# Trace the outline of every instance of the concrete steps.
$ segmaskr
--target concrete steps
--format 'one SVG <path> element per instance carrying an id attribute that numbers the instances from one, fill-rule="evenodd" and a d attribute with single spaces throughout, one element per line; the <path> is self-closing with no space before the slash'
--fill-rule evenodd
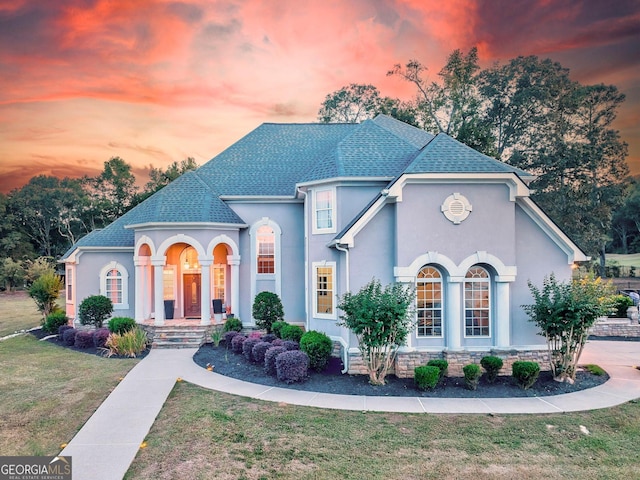
<path id="1" fill-rule="evenodd" d="M 198 348 L 205 343 L 206 339 L 207 330 L 205 326 L 158 326 L 153 329 L 154 331 L 152 344 L 152 348 Z"/>

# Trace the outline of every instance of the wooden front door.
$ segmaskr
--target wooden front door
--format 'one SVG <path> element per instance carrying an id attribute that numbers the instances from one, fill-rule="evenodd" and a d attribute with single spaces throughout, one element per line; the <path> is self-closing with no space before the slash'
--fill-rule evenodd
<path id="1" fill-rule="evenodd" d="M 184 292 L 184 313 L 185 317 L 201 317 L 201 274 L 184 274 L 183 278 Z"/>

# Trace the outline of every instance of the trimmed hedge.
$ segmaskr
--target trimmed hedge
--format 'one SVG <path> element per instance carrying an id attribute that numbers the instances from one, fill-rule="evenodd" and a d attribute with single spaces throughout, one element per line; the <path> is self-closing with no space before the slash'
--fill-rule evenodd
<path id="1" fill-rule="evenodd" d="M 278 355 L 287 351 L 284 347 L 280 346 L 273 346 L 265 352 L 264 366 L 266 375 L 277 376 L 276 359 Z"/>
<path id="2" fill-rule="evenodd" d="M 294 350 L 298 350 L 300 349 L 299 344 L 297 341 L 287 340 L 283 340 L 282 345 L 285 349 L 289 351 Z"/>
<path id="3" fill-rule="evenodd" d="M 517 361 L 513 363 L 512 369 L 513 373 L 512 374 L 518 383 L 519 386 L 525 390 L 531 387 L 537 380 L 540 370 L 539 364 L 537 362 L 525 361 Z"/>
<path id="4" fill-rule="evenodd" d="M 234 336 L 231 342 L 231 345 L 233 353 L 240 354 L 243 352 L 243 345 L 244 341 L 248 338 L 243 335 L 239 334 L 239 335 Z"/>
<path id="5" fill-rule="evenodd" d="M 476 364 L 468 364 L 463 367 L 464 378 L 466 387 L 471 390 L 476 390 L 478 385 L 481 374 L 480 366 Z"/>
<path id="6" fill-rule="evenodd" d="M 271 333 L 270 334 L 266 334 L 261 336 L 261 340 L 264 342 L 266 342 L 270 343 L 277 339 L 277 337 L 275 334 Z"/>
<path id="7" fill-rule="evenodd" d="M 294 341 L 299 342 L 304 332 L 302 328 L 296 325 L 287 324 L 286 326 L 282 327 L 281 331 L 281 338 L 284 340 L 290 340 Z"/>
<path id="8" fill-rule="evenodd" d="M 93 346 L 94 342 L 93 341 L 93 332 L 81 330 L 76 332 L 74 339 L 74 347 L 81 349 L 86 349 Z"/>
<path id="9" fill-rule="evenodd" d="M 291 350 L 279 354 L 276 358 L 276 368 L 278 380 L 287 383 L 301 382 L 306 379 L 308 375 L 309 359 L 306 353 L 298 350 Z"/>
<path id="10" fill-rule="evenodd" d="M 448 372 L 448 363 L 446 360 L 442 359 L 432 359 L 427 362 L 427 366 L 432 366 L 437 367 L 440 371 L 439 380 L 441 380 Z"/>
<path id="11" fill-rule="evenodd" d="M 108 325 L 108 329 L 113 333 L 123 334 L 128 331 L 132 330 L 136 327 L 136 323 L 133 318 L 125 317 L 114 317 L 109 320 Z"/>
<path id="12" fill-rule="evenodd" d="M 260 364 L 264 364 L 265 359 L 265 355 L 268 349 L 272 348 L 272 344 L 268 342 L 261 341 L 254 345 L 252 352 L 252 358 L 254 362 Z"/>
<path id="13" fill-rule="evenodd" d="M 281 333 L 282 328 L 286 325 L 288 325 L 288 323 L 284 321 L 275 321 L 271 326 L 271 333 L 275 334 L 278 338 L 282 338 Z"/>
<path id="14" fill-rule="evenodd" d="M 426 390 L 435 388 L 440 379 L 441 371 L 437 366 L 424 365 L 424 366 L 415 367 L 414 372 L 414 382 L 416 387 L 420 390 Z"/>
<path id="15" fill-rule="evenodd" d="M 232 342 L 233 338 L 240 334 L 236 330 L 231 330 L 224 333 L 224 337 L 223 337 L 226 347 L 226 349 L 231 349 Z"/>
<path id="16" fill-rule="evenodd" d="M 226 332 L 236 331 L 238 333 L 242 331 L 242 323 L 240 319 L 235 317 L 230 317 L 232 318 L 227 318 L 224 324 L 223 331 Z"/>
<path id="17" fill-rule="evenodd" d="M 58 310 L 49 314 L 44 322 L 42 327 L 44 331 L 53 334 L 57 334 L 59 331 L 59 327 L 63 326 L 68 324 L 68 319 L 64 311 Z"/>
<path id="18" fill-rule="evenodd" d="M 503 361 L 501 358 L 494 356 L 483 356 L 480 362 L 481 366 L 485 369 L 487 376 L 487 381 L 492 384 L 496 379 L 500 369 L 503 367 Z"/>
<path id="19" fill-rule="evenodd" d="M 109 328 L 100 328 L 93 331 L 93 341 L 94 347 L 99 348 L 104 348 L 107 340 L 110 334 Z"/>
<path id="20" fill-rule="evenodd" d="M 64 338 L 63 336 L 65 331 L 71 329 L 75 328 L 69 325 L 63 325 L 58 328 L 58 333 L 57 331 L 58 337 L 58 341 L 63 342 L 64 342 Z"/>
<path id="21" fill-rule="evenodd" d="M 75 328 L 70 328 L 63 331 L 63 341 L 64 345 L 69 346 L 73 346 L 75 342 L 75 335 L 77 331 Z"/>
<path id="22" fill-rule="evenodd" d="M 254 338 L 250 337 L 243 342 L 242 351 L 244 358 L 250 362 L 254 362 L 253 353 L 253 347 L 262 341 L 258 338 L 252 337 Z"/>
<path id="23" fill-rule="evenodd" d="M 321 332 L 315 331 L 309 331 L 304 333 L 300 340 L 300 350 L 304 352 L 308 355 L 310 368 L 320 372 L 325 369 L 329 361 L 333 348 L 333 343 L 327 335 Z"/>

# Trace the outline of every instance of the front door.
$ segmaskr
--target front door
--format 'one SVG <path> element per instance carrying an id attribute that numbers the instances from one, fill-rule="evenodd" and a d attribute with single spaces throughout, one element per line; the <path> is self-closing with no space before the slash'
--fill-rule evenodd
<path id="1" fill-rule="evenodd" d="M 184 274 L 183 278 L 184 292 L 184 313 L 185 317 L 201 317 L 201 274 Z"/>

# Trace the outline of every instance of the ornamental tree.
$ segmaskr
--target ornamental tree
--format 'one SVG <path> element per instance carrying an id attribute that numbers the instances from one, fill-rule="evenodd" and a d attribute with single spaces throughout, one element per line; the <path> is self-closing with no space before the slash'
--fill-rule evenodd
<path id="1" fill-rule="evenodd" d="M 588 277 L 568 283 L 560 282 L 552 274 L 545 278 L 541 289 L 528 282 L 535 303 L 531 305 L 524 305 L 523 308 L 530 318 L 540 329 L 547 342 L 553 376 L 556 381 L 574 383 L 577 365 L 588 336 L 588 331 L 598 318 L 605 315 L 610 311 L 612 303 L 613 287 L 610 282 L 604 282 L 599 278 Z"/>
<path id="2" fill-rule="evenodd" d="M 57 307 L 56 301 L 64 284 L 62 278 L 53 272 L 47 272 L 35 280 L 29 289 L 29 295 L 34 301 L 38 309 L 43 316 L 43 321 L 46 320 L 47 316 L 54 311 Z"/>
<path id="3" fill-rule="evenodd" d="M 374 279 L 354 294 L 348 292 L 341 298 L 338 306 L 344 313 L 341 317 L 341 325 L 350 329 L 357 336 L 364 363 L 369 373 L 369 382 L 374 385 L 384 385 L 386 376 L 395 360 L 398 347 L 404 344 L 414 324 L 412 306 L 414 302 L 415 294 L 413 288 L 404 286 L 398 283 L 390 284 L 383 288 L 378 280 Z"/>
<path id="4" fill-rule="evenodd" d="M 113 311 L 113 303 L 108 297 L 101 295 L 94 295 L 85 298 L 79 305 L 78 314 L 80 321 L 82 325 L 93 325 L 97 328 L 102 328 L 104 321 L 108 319 Z"/>
<path id="5" fill-rule="evenodd" d="M 256 295 L 253 305 L 252 314 L 256 321 L 256 325 L 260 328 L 266 329 L 267 333 L 271 333 L 271 327 L 274 322 L 283 320 L 284 314 L 282 303 L 278 295 L 274 293 L 266 291 L 264 291 Z"/>

